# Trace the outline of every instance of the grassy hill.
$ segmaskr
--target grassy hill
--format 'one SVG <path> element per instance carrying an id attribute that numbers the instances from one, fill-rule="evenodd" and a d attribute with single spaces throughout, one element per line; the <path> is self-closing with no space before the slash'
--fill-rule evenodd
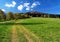
<path id="1" fill-rule="evenodd" d="M 45 42 L 60 42 L 60 19 L 55 18 L 57 19 L 53 18 L 29 18 L 31 19 L 27 19 L 22 22 L 22 26 L 23 25 L 28 29 L 38 36 L 38 37 L 43 39 L 44 41 Z"/>
<path id="2" fill-rule="evenodd" d="M 0 24 L 0 41 L 3 42 L 60 42 L 60 19 L 58 18 L 30 18 L 26 19 L 22 19 L 18 20 L 6 21 L 2 24 L 2 21 Z"/>

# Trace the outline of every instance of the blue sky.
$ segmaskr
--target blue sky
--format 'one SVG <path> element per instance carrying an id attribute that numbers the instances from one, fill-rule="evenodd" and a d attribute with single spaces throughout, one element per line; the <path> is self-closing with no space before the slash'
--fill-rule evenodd
<path id="1" fill-rule="evenodd" d="M 40 12 L 49 13 L 60 14 L 60 0 L 0 0 L 0 9 L 1 9 L 5 12 L 10 12 L 8 11 L 15 12 L 23 12 L 36 11 Z"/>

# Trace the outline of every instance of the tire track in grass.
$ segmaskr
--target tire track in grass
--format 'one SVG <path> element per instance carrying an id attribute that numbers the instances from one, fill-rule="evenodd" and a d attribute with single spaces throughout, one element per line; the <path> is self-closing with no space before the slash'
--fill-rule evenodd
<path id="1" fill-rule="evenodd" d="M 21 33 L 19 29 L 20 28 L 17 28 L 17 32 L 20 40 L 19 42 L 28 42 L 24 35 L 24 34 Z"/>
<path id="2" fill-rule="evenodd" d="M 31 35 L 31 36 L 35 38 L 36 42 L 43 42 L 42 39 L 41 39 L 33 33 L 27 29 L 23 26 L 21 25 L 25 31 Z"/>
<path id="3" fill-rule="evenodd" d="M 21 32 L 22 32 L 28 41 L 28 42 L 44 42 L 44 41 L 33 33 L 27 29 L 21 24 L 19 25 L 18 26 L 18 27 L 20 31 Z M 18 22 L 15 23 L 21 23 L 22 21 Z M 33 40 L 33 38 L 34 38 L 34 39 Z M 34 40 L 35 38 L 35 41 Z"/>
<path id="4" fill-rule="evenodd" d="M 26 39 L 30 42 L 34 42 L 32 38 L 31 40 L 31 37 L 34 37 L 35 38 L 35 42 L 45 42 L 41 39 L 38 39 L 40 38 L 33 33 L 27 29 L 22 25 L 19 25 L 20 31 L 25 35 Z M 28 36 L 28 34 L 29 34 L 29 35 Z M 30 34 L 30 37 L 29 36 Z"/>
<path id="5" fill-rule="evenodd" d="M 18 27 L 21 33 L 23 33 L 23 34 L 28 41 L 29 42 L 33 42 L 33 41 L 27 34 L 27 32 L 22 29 L 21 25 L 18 26 Z"/>
<path id="6" fill-rule="evenodd" d="M 16 25 L 13 25 L 12 30 L 12 40 L 10 41 L 15 42 L 19 42 L 19 37 L 16 35 L 18 35 L 16 31 Z"/>

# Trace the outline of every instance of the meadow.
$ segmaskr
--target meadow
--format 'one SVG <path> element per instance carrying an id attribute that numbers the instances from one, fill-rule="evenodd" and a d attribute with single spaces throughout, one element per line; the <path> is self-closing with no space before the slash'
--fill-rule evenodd
<path id="1" fill-rule="evenodd" d="M 60 19 L 58 18 L 32 18 L 24 20 L 23 19 L 22 25 L 23 25 L 28 29 L 38 36 L 40 38 L 44 40 L 44 42 L 60 42 Z"/>
<path id="2" fill-rule="evenodd" d="M 35 17 L 33 18 L 24 19 L 14 20 L 2 22 L 0 22 L 0 41 L 3 42 L 60 42 L 60 19 L 58 18 L 40 18 L 36 17 L 35 19 Z"/>

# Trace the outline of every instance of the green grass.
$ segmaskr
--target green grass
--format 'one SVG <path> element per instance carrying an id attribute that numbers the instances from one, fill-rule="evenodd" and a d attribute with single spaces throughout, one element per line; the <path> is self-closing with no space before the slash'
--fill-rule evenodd
<path id="1" fill-rule="evenodd" d="M 40 38 L 44 40 L 44 42 L 60 42 L 60 19 L 56 18 L 32 18 L 28 19 L 24 19 L 21 24 L 23 25 L 28 29 L 38 36 Z"/>
<path id="2" fill-rule="evenodd" d="M 43 42 L 60 42 L 60 19 L 56 18 L 29 18 L 27 19 L 23 19 L 17 20 L 14 22 L 14 21 L 13 20 L 9 21 L 4 21 L 6 22 L 2 24 L 1 22 L 0 25 L 0 42 L 11 42 L 11 33 L 12 31 L 11 30 L 13 25 L 18 25 L 22 24 L 24 26 L 29 30 L 35 34 L 41 39 L 45 41 Z M 19 41 L 23 42 L 27 42 L 27 41 L 23 34 L 19 32 L 18 27 L 17 30 L 18 35 L 16 36 L 19 36 L 21 40 Z M 17 24 L 17 23 L 14 23 L 16 22 L 21 22 Z M 33 39 L 33 38 L 32 37 L 32 39 Z"/>
<path id="3" fill-rule="evenodd" d="M 9 22 L 5 21 L 5 23 L 0 22 L 0 42 L 11 42 L 11 37 L 12 29 L 11 31 L 13 23 L 12 21 Z M 10 23 L 11 23 L 11 24 L 10 25 Z"/>
<path id="4" fill-rule="evenodd" d="M 17 26 L 17 30 L 16 28 L 17 32 L 18 35 L 17 35 L 19 38 L 19 42 L 28 42 L 24 35 L 22 34 L 18 28 Z"/>
<path id="5" fill-rule="evenodd" d="M 11 30 L 10 27 L 9 29 L 10 25 L 6 26 L 8 25 L 0 25 L 0 42 L 11 42 Z"/>

